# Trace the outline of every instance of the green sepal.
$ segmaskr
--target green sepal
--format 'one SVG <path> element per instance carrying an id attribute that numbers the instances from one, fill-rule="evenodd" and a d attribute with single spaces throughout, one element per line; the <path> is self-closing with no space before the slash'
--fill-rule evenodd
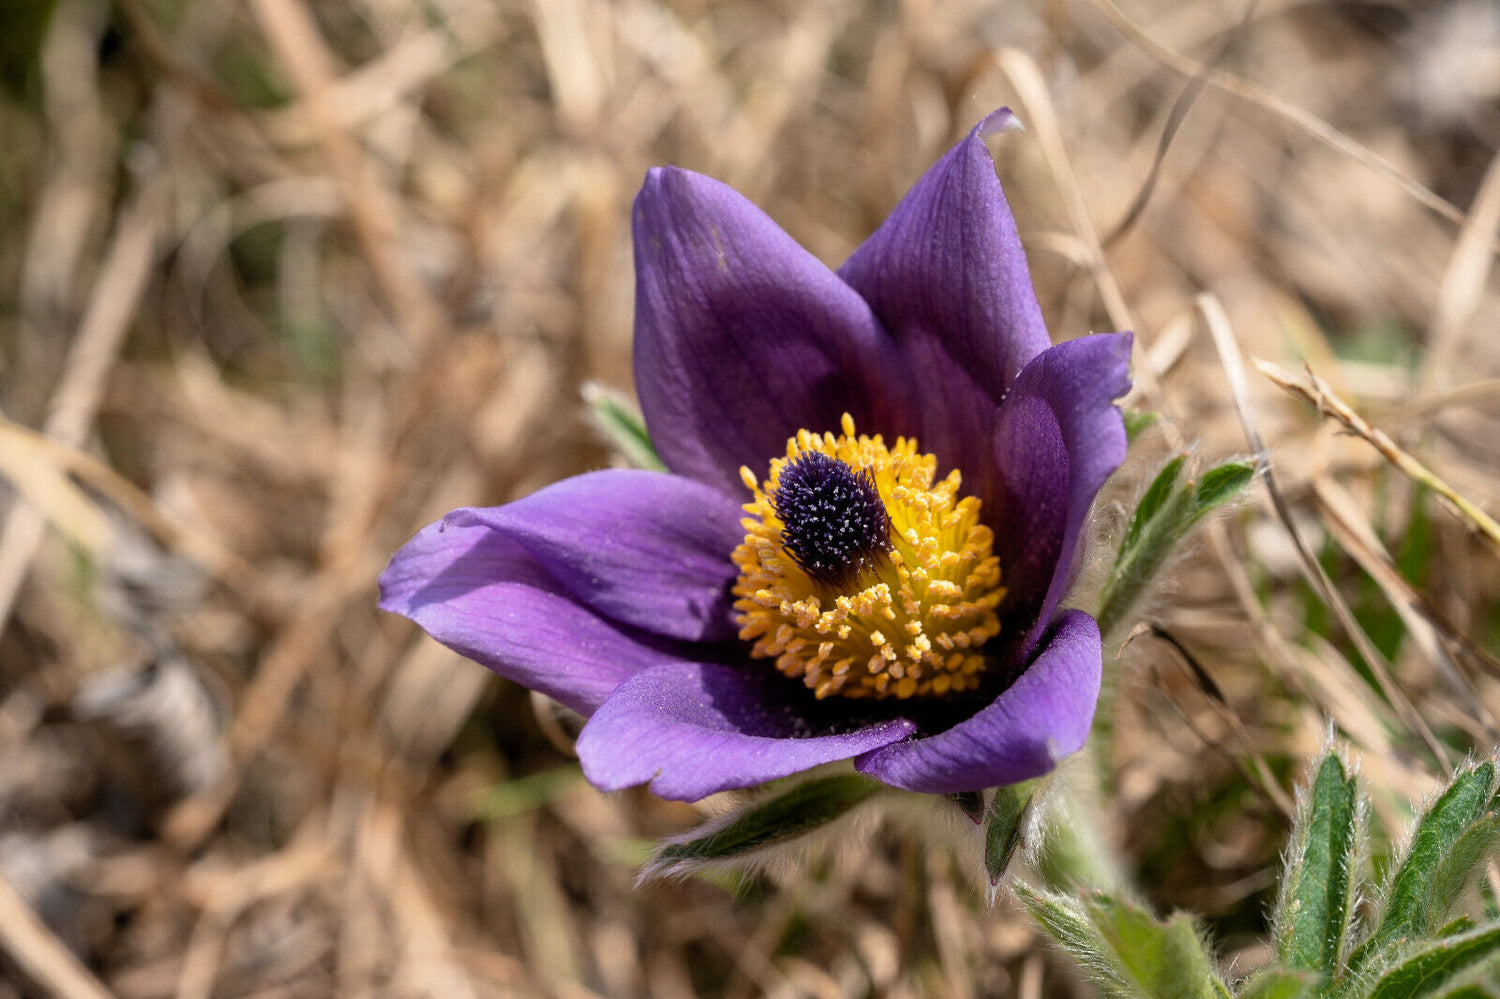
<path id="1" fill-rule="evenodd" d="M 1258 972 L 1241 984 L 1237 995 L 1239 999 L 1310 999 L 1317 994 L 1317 989 L 1324 979 L 1315 973 L 1304 971 L 1294 971 L 1281 968 L 1270 968 Z"/>
<path id="2" fill-rule="evenodd" d="M 1494 830 L 1486 819 L 1495 776 L 1494 761 L 1487 760 L 1458 772 L 1450 785 L 1421 816 L 1384 894 L 1384 902 L 1376 928 L 1350 958 L 1349 969 L 1357 972 L 1372 960 L 1383 966 L 1386 953 L 1404 941 L 1429 938 L 1445 920 L 1459 890 L 1484 856 L 1473 852 L 1493 843 Z M 1470 830 L 1483 827 L 1483 831 L 1471 834 Z"/>
<path id="3" fill-rule="evenodd" d="M 1500 924 L 1491 924 L 1476 930 L 1431 942 L 1411 953 L 1383 975 L 1366 995 L 1370 999 L 1418 999 L 1436 994 L 1461 972 L 1500 951 Z"/>
<path id="4" fill-rule="evenodd" d="M 625 394 L 596 382 L 586 382 L 581 389 L 594 425 L 625 461 L 632 467 L 645 470 L 662 471 L 665 467 L 651 440 L 639 407 Z"/>
<path id="5" fill-rule="evenodd" d="M 686 834 L 664 843 L 643 867 L 638 878 L 642 882 L 662 877 L 691 874 L 711 866 L 756 859 L 772 848 L 805 835 L 830 824 L 885 788 L 881 783 L 852 773 L 807 779 L 764 796 L 755 797 L 730 812 Z"/>
<path id="6" fill-rule="evenodd" d="M 1101 994 L 1118 999 L 1151 999 L 1168 996 L 1184 999 L 1221 999 L 1231 993 L 1215 973 L 1191 917 L 1177 912 L 1163 922 L 1135 904 L 1102 892 L 1091 892 L 1077 898 L 1015 885 L 1015 892 L 1022 903 L 1059 945 L 1084 966 L 1089 981 Z"/>
<path id="7" fill-rule="evenodd" d="M 1317 972 L 1327 975 L 1336 975 L 1350 932 L 1358 884 L 1358 866 L 1363 853 L 1363 803 L 1354 779 L 1347 775 L 1339 755 L 1331 750 L 1324 755 L 1310 787 L 1299 803 L 1272 923 L 1273 941 L 1278 959 L 1287 968 Z"/>
<path id="8" fill-rule="evenodd" d="M 1029 781 L 996 788 L 985 815 L 985 867 L 991 886 L 998 886 L 1008 868 L 1021 839 L 1024 817 L 1036 788 L 1036 781 Z"/>

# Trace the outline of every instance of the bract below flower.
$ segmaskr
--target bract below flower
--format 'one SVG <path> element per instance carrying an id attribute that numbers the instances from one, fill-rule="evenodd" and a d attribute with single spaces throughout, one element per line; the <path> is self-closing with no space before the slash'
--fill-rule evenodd
<path id="1" fill-rule="evenodd" d="M 606 791 L 646 782 L 661 797 L 690 800 L 852 757 L 856 769 L 903 789 L 940 793 L 974 790 L 1039 776 L 1084 743 L 1099 692 L 1102 651 L 1097 625 L 1085 612 L 1058 609 L 1075 574 L 1085 519 L 1098 489 L 1123 459 L 1127 441 L 1115 400 L 1129 389 L 1130 334 L 1095 335 L 1050 345 L 1017 234 L 983 137 L 1013 122 L 1004 109 L 989 116 L 926 173 L 882 226 L 834 273 L 737 193 L 714 180 L 674 167 L 651 169 L 633 208 L 636 271 L 635 374 L 644 417 L 668 473 L 612 469 L 581 475 L 499 508 L 457 510 L 415 535 L 381 577 L 383 608 L 408 616 L 449 647 L 590 717 L 577 744 L 586 777 Z"/>

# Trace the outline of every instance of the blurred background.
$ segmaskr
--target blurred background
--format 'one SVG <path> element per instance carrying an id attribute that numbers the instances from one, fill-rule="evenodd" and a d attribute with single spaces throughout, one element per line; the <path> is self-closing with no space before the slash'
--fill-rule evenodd
<path id="1" fill-rule="evenodd" d="M 1012 105 L 1028 130 L 991 139 L 1054 337 L 1136 329 L 1136 408 L 1161 412 L 1100 504 L 1095 577 L 1145 481 L 1175 451 L 1198 464 L 1267 453 L 1275 474 L 1175 560 L 1110 676 L 1092 754 L 1103 777 L 1100 824 L 1151 903 L 1199 912 L 1233 977 L 1257 967 L 1294 785 L 1331 729 L 1350 742 L 1381 819 L 1397 829 L 1446 764 L 1495 743 L 1500 686 L 1497 550 L 1438 488 L 1494 511 L 1500 498 L 1500 303 L 1492 273 L 1500 208 L 1500 9 L 1488 0 L 999 0 L 5 0 L 0 38 L 0 998 L 296 997 L 1086 996 L 1007 899 L 988 906 L 963 821 L 866 821 L 847 847 L 753 879 L 632 885 L 652 840 L 687 828 L 712 809 L 588 789 L 568 752 L 570 720 L 375 609 L 375 575 L 414 530 L 454 506 L 500 503 L 614 458 L 586 415 L 585 385 L 630 392 L 630 201 L 648 165 L 673 162 L 731 182 L 831 266 L 843 261 L 935 157 L 993 107 Z M 1427 472 L 1414 476 L 1257 370 L 1253 357 L 1314 371 Z"/>

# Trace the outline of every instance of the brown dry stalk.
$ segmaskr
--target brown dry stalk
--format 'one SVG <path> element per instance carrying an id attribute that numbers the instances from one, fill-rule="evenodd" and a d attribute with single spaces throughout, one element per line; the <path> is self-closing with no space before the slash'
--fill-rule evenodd
<path id="1" fill-rule="evenodd" d="M 1500 525 L 1479 507 L 1463 496 L 1379 429 L 1371 425 L 1329 387 L 1309 366 L 1305 368 L 1308 381 L 1304 382 L 1294 374 L 1270 362 L 1257 359 L 1253 362 L 1262 373 L 1281 388 L 1305 399 L 1316 407 L 1321 414 L 1335 418 L 1351 432 L 1370 443 L 1394 466 L 1416 482 L 1429 488 L 1446 499 L 1500 552 Z"/>

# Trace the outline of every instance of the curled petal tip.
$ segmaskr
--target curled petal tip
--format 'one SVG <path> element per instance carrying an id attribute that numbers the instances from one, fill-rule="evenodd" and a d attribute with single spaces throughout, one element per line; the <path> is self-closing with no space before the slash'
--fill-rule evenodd
<path id="1" fill-rule="evenodd" d="M 973 135 L 980 137 L 986 137 L 1004 132 L 1017 131 L 1024 131 L 1024 125 L 1008 107 L 1002 107 L 985 116 L 974 128 Z"/>

